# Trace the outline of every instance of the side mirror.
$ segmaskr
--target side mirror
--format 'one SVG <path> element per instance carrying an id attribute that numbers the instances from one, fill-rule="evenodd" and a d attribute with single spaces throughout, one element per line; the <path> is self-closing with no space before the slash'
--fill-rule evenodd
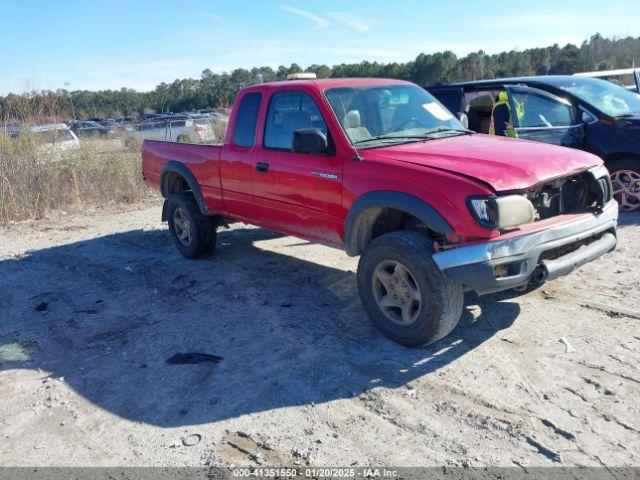
<path id="1" fill-rule="evenodd" d="M 469 127 L 469 123 L 468 116 L 465 114 L 467 113 L 459 112 L 458 111 L 457 116 L 458 119 L 465 129 L 468 129 Z"/>
<path id="2" fill-rule="evenodd" d="M 597 119 L 594 115 L 587 111 L 580 108 L 579 111 L 579 116 L 582 123 L 587 124 L 597 121 Z"/>
<path id="3" fill-rule="evenodd" d="M 327 152 L 328 148 L 328 142 L 327 138 L 323 132 L 316 128 L 304 128 L 293 131 L 293 150 L 295 153 L 318 154 Z"/>

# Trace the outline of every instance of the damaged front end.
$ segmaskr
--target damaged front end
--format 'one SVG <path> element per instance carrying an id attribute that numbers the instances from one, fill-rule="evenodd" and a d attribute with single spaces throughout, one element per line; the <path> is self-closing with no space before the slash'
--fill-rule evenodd
<path id="1" fill-rule="evenodd" d="M 571 176 L 559 178 L 542 184 L 523 192 L 526 197 L 532 204 L 536 213 L 536 220 L 542 220 L 566 213 L 574 213 L 590 209 L 601 210 L 612 198 L 613 189 L 608 172 L 605 167 L 597 167 L 590 170 Z"/>
<path id="2" fill-rule="evenodd" d="M 569 273 L 578 267 L 593 260 L 615 248 L 618 205 L 612 198 L 612 188 L 607 170 L 603 167 L 597 167 L 588 171 L 542 183 L 525 191 L 509 192 L 492 198 L 496 199 L 479 213 L 500 228 L 501 235 L 492 241 L 461 246 L 437 252 L 432 256 L 438 267 L 451 278 L 480 293 L 489 293 L 546 281 Z M 528 220 L 508 227 L 500 227 L 511 220 L 519 218 Z M 517 196 L 520 202 L 504 201 Z"/>
<path id="3" fill-rule="evenodd" d="M 547 181 L 524 190 L 501 192 L 497 195 L 481 196 L 472 196 L 467 199 L 467 207 L 478 224 L 485 228 L 504 232 L 516 227 L 565 214 L 601 210 L 612 198 L 612 187 L 607 170 L 603 167 L 596 168 L 577 174 Z"/>

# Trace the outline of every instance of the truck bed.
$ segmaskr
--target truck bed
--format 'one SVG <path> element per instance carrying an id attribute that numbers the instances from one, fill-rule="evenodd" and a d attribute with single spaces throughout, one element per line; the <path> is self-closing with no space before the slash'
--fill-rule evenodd
<path id="1" fill-rule="evenodd" d="M 178 162 L 191 173 L 195 181 L 193 188 L 199 188 L 210 211 L 222 211 L 222 194 L 219 170 L 219 162 L 222 148 L 222 144 L 193 144 L 151 140 L 145 140 L 142 145 L 142 175 L 149 186 L 162 191 L 165 186 L 161 185 L 161 178 L 163 169 L 170 168 L 174 163 Z"/>

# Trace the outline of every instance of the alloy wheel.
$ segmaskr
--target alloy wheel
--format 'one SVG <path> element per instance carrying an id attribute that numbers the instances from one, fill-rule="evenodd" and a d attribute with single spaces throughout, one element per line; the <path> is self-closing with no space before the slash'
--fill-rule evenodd
<path id="1" fill-rule="evenodd" d="M 619 170 L 612 172 L 611 177 L 614 197 L 618 202 L 622 211 L 636 211 L 640 209 L 640 174 L 632 170 Z"/>
<path id="2" fill-rule="evenodd" d="M 174 211 L 173 216 L 173 220 L 174 230 L 178 239 L 184 246 L 190 246 L 192 239 L 191 223 L 185 211 L 182 208 L 178 207 Z"/>
<path id="3" fill-rule="evenodd" d="M 400 262 L 395 260 L 384 260 L 377 265 L 373 273 L 372 284 L 374 298 L 378 307 L 391 322 L 403 326 L 408 326 L 415 322 L 420 313 L 422 302 L 419 286 L 410 270 Z"/>

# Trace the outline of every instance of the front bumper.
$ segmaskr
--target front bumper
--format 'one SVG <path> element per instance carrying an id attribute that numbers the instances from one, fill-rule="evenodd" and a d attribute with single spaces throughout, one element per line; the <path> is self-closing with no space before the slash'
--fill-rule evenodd
<path id="1" fill-rule="evenodd" d="M 452 279 L 457 281 L 481 294 L 490 293 L 556 278 L 569 273 L 576 268 L 597 258 L 605 253 L 614 249 L 616 245 L 616 238 L 615 234 L 618 215 L 618 204 L 611 200 L 600 213 L 589 215 L 566 224 L 550 227 L 544 230 L 480 244 L 460 247 L 435 253 L 432 258 L 440 270 Z"/>

